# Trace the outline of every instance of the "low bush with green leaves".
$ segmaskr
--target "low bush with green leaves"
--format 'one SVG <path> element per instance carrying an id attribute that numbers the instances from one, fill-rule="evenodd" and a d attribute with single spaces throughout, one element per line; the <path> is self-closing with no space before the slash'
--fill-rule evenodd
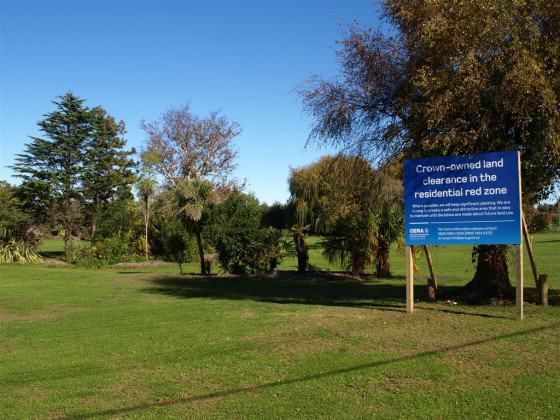
<path id="1" fill-rule="evenodd" d="M 212 216 L 211 237 L 216 250 L 219 263 L 224 270 L 234 274 L 241 274 L 273 271 L 284 257 L 295 252 L 290 241 L 283 239 L 281 230 L 271 227 L 261 228 L 262 214 L 262 208 L 254 196 L 238 192 L 232 192 L 224 202 L 216 206 Z"/>
<path id="2" fill-rule="evenodd" d="M 295 248 L 292 241 L 283 238 L 281 230 L 271 227 L 260 229 L 258 236 L 253 242 L 248 245 L 243 254 L 242 258 L 247 267 L 257 272 L 273 272 L 286 256 L 295 255 Z"/>
<path id="3" fill-rule="evenodd" d="M 194 261 L 196 257 L 196 245 L 193 237 L 184 232 L 177 230 L 178 231 L 168 232 L 163 237 L 164 252 L 165 250 L 164 259 L 169 261 L 176 262 L 179 266 L 180 273 L 183 274 L 183 264 Z"/>
<path id="4" fill-rule="evenodd" d="M 81 242 L 74 242 L 71 249 L 71 260 L 73 264 L 89 267 L 100 267 L 106 265 L 110 265 L 125 262 L 138 261 L 143 259 L 138 253 L 138 249 L 133 241 L 126 237 L 113 236 L 93 243 Z"/>
<path id="5" fill-rule="evenodd" d="M 214 210 L 213 216 L 212 237 L 221 267 L 228 272 L 235 274 L 242 274 L 256 270 L 247 258 L 250 252 L 250 247 L 259 241 L 259 235 L 261 219 L 261 210 L 258 201 L 255 197 L 239 192 L 232 192 L 224 202 L 219 204 Z"/>

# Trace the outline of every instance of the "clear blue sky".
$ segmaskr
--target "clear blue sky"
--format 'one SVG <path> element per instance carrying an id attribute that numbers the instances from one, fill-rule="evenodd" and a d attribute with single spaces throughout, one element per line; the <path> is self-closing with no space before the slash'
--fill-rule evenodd
<path id="1" fill-rule="evenodd" d="M 377 9 L 371 0 L 309 0 L 105 1 L 16 1 L 0 0 L 0 79 L 0 178 L 17 184 L 7 166 L 13 163 L 14 154 L 21 152 L 30 135 L 38 135 L 36 122 L 53 109 L 52 100 L 70 90 L 87 101 L 88 106 L 102 105 L 112 115 L 126 122 L 128 145 L 138 149 L 146 138 L 139 126 L 141 119 L 152 121 L 168 108 L 188 103 L 195 114 L 202 116 L 217 108 L 242 126 L 243 132 L 234 142 L 239 154 L 236 177 L 248 180 L 248 189 L 264 202 L 284 201 L 288 198 L 287 181 L 290 168 L 310 163 L 327 151 L 305 146 L 311 121 L 302 111 L 301 101 L 293 90 L 312 74 L 332 78 L 338 71 L 335 54 L 336 44 L 348 24 L 355 20 L 364 25 L 380 25 Z"/>

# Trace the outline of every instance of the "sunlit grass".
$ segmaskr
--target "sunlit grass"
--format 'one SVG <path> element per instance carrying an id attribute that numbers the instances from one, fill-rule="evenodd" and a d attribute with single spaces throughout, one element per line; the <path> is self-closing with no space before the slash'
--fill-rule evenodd
<path id="1" fill-rule="evenodd" d="M 324 274 L 281 274 L 278 278 L 178 276 L 176 266 L 153 269 L 86 269 L 13 264 L 0 267 L 0 413 L 2 418 L 86 417 L 281 418 L 366 418 L 376 417 L 453 418 L 556 418 L 560 417 L 560 307 L 526 306 L 526 321 L 514 321 L 515 306 L 471 306 L 425 302 L 424 282 L 418 282 L 416 293 L 420 300 L 413 316 L 405 314 L 403 277 L 362 281 Z M 451 286 L 461 284 L 472 276 L 469 248 L 443 248 L 434 250 L 434 260 L 442 281 Z M 550 272 L 552 286 L 558 288 L 558 236 L 535 237 L 542 272 Z M 403 273 L 398 256 L 393 256 L 393 271 L 398 277 Z"/>

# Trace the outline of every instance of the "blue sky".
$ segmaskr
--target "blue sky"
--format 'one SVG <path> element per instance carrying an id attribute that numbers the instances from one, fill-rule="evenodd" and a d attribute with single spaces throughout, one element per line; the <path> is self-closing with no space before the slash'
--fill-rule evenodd
<path id="1" fill-rule="evenodd" d="M 239 154 L 236 177 L 248 180 L 248 189 L 264 202 L 284 201 L 288 198 L 287 181 L 290 168 L 310 163 L 329 151 L 305 146 L 311 121 L 302 111 L 301 101 L 293 90 L 313 74 L 329 78 L 337 74 L 336 45 L 348 24 L 355 20 L 364 25 L 379 26 L 378 10 L 371 0 L 315 0 L 99 1 L 18 1 L 0 0 L 0 99 L 0 178 L 17 184 L 6 166 L 12 164 L 15 153 L 21 152 L 30 135 L 39 135 L 35 123 L 53 109 L 52 100 L 70 90 L 87 101 L 88 106 L 102 105 L 110 114 L 126 122 L 128 145 L 138 149 L 146 138 L 139 126 L 141 120 L 154 121 L 167 109 L 188 103 L 195 114 L 202 116 L 218 109 L 241 125 L 243 132 L 234 142 Z"/>

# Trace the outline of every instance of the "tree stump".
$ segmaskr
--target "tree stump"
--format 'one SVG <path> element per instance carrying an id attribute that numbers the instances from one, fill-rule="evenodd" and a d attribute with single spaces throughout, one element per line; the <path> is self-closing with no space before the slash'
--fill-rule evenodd
<path id="1" fill-rule="evenodd" d="M 545 274 L 541 274 L 538 278 L 537 290 L 538 294 L 539 304 L 544 306 L 548 306 L 548 284 L 547 277 L 549 277 Z"/>

